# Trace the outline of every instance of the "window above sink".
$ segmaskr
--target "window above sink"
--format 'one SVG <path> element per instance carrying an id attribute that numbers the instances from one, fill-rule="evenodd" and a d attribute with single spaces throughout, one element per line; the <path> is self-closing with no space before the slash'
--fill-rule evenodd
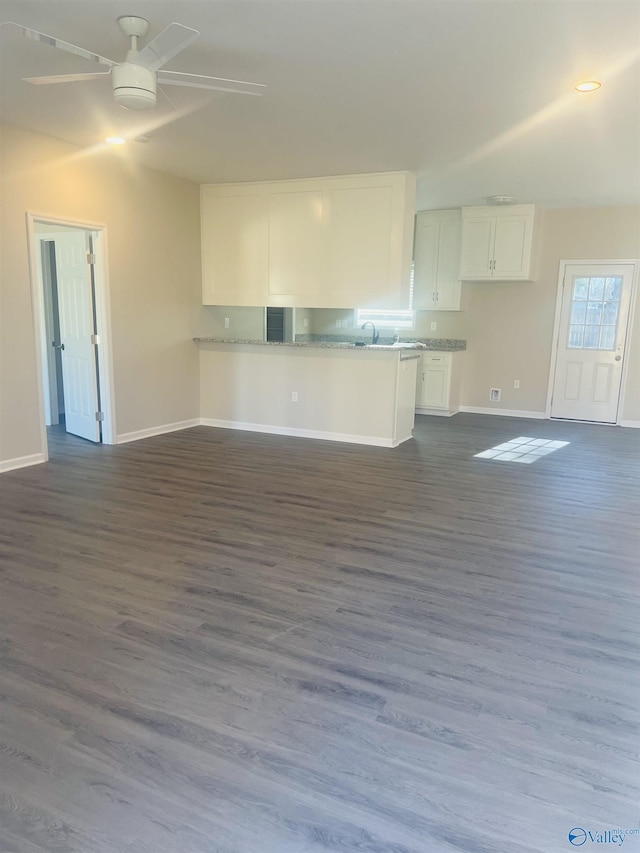
<path id="1" fill-rule="evenodd" d="M 355 309 L 355 315 L 354 326 L 357 328 L 361 327 L 365 322 L 371 322 L 375 324 L 376 328 L 383 329 L 414 330 L 415 326 L 415 312 L 411 310 L 397 310 L 393 311 L 381 309 Z"/>

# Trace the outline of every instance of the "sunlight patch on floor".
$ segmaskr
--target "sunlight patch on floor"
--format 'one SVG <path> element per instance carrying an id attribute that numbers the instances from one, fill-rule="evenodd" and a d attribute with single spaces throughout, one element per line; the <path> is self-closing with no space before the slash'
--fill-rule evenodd
<path id="1" fill-rule="evenodd" d="M 521 436 L 474 455 L 474 458 L 480 458 L 498 461 L 509 461 L 527 464 L 531 464 L 538 459 L 551 453 L 569 444 L 569 442 L 534 438 Z"/>

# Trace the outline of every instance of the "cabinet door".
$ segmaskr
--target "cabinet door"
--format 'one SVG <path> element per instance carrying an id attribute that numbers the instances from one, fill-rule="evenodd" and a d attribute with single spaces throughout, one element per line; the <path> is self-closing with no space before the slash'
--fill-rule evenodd
<path id="1" fill-rule="evenodd" d="M 249 184 L 202 186 L 203 297 L 205 304 L 345 308 L 408 308 L 408 303 L 415 200 L 415 176 L 405 172 L 372 174 Z"/>
<path id="2" fill-rule="evenodd" d="M 462 244 L 460 260 L 460 279 L 485 279 L 492 278 L 492 271 L 493 251 L 495 227 L 495 217 L 463 217 L 462 230 Z"/>
<path id="3" fill-rule="evenodd" d="M 519 216 L 512 216 L 500 215 L 496 220 L 494 254 L 493 279 L 515 280 L 528 278 L 531 253 L 532 222 L 531 217 L 523 215 Z"/>
<path id="4" fill-rule="evenodd" d="M 447 409 L 449 405 L 449 400 L 451 369 L 451 356 L 447 354 L 430 355 L 422 354 L 422 384 L 418 388 L 417 405 L 424 408 Z"/>
<path id="5" fill-rule="evenodd" d="M 223 197 L 208 193 L 203 187 L 201 214 L 202 263 L 203 283 L 203 304 L 258 306 L 266 304 L 268 289 L 268 198 L 264 195 L 243 195 Z"/>
<path id="6" fill-rule="evenodd" d="M 439 233 L 437 263 L 436 290 L 435 310 L 460 310 L 460 282 L 459 278 L 460 258 L 461 230 L 460 213 L 456 211 L 454 216 L 450 218 L 443 218 L 439 224 Z"/>
<path id="7" fill-rule="evenodd" d="M 417 310 L 434 310 L 436 302 L 438 263 L 438 249 L 440 225 L 436 216 L 430 213 L 419 212 L 416 217 L 415 230 L 414 257 L 414 292 L 413 307 Z"/>
<path id="8" fill-rule="evenodd" d="M 269 194 L 269 295 L 277 299 L 270 299 L 270 304 L 285 304 L 284 300 L 276 297 L 293 297 L 293 302 L 308 307 L 314 306 L 318 292 L 322 293 L 326 279 L 325 256 L 326 233 L 323 218 L 323 190 L 314 191 L 282 192 Z"/>
<path id="9" fill-rule="evenodd" d="M 393 186 L 383 186 L 331 189 L 326 192 L 328 235 L 328 273 L 325 290 L 326 296 L 325 307 L 354 307 L 378 304 L 389 297 L 392 230 L 393 222 Z"/>
<path id="10" fill-rule="evenodd" d="M 442 211 L 420 211 L 416 217 L 414 255 L 414 294 L 413 307 L 418 310 L 460 310 L 460 283 L 459 278 L 460 256 L 461 218 L 460 210 L 444 210 Z"/>

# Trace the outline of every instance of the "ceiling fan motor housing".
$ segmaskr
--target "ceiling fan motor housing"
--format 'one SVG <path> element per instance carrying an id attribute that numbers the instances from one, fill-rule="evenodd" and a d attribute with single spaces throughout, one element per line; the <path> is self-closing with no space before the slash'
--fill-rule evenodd
<path id="1" fill-rule="evenodd" d="M 121 65 L 115 65 L 112 69 L 113 96 L 116 103 L 127 109 L 136 110 L 142 110 L 154 107 L 156 103 L 156 73 L 144 67 L 130 63 L 125 63 Z"/>

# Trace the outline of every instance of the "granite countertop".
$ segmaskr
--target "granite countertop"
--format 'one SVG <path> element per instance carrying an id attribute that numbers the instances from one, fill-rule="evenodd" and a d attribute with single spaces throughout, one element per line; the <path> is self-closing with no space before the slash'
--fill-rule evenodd
<path id="1" fill-rule="evenodd" d="M 194 337 L 193 341 L 197 343 L 238 344 L 278 347 L 323 348 L 358 350 L 394 352 L 412 350 L 416 351 L 425 350 L 444 352 L 462 351 L 466 349 L 466 341 L 454 339 L 425 339 L 421 338 L 409 341 L 402 341 L 396 346 L 392 346 L 392 342 L 374 345 L 355 346 L 355 341 L 363 338 L 355 338 L 348 340 L 337 340 L 329 336 L 313 336 L 309 335 L 304 337 L 313 339 L 297 340 L 293 342 L 277 342 L 252 339 L 228 339 L 216 337 Z"/>

